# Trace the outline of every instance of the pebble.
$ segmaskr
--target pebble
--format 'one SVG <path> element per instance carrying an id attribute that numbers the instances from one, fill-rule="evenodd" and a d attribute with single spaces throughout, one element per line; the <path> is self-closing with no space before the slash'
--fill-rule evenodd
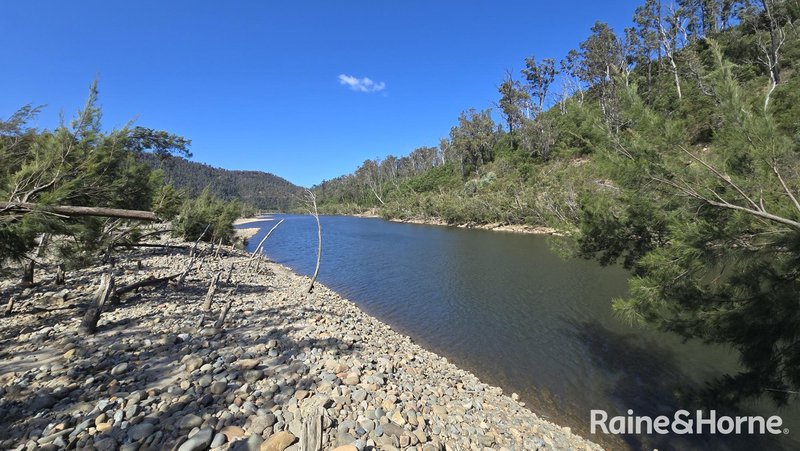
<path id="1" fill-rule="evenodd" d="M 193 414 L 189 414 L 183 417 L 182 417 L 178 425 L 180 429 L 189 429 L 200 426 L 203 422 L 202 418 L 197 415 Z"/>
<path id="2" fill-rule="evenodd" d="M 178 451 L 199 451 L 208 448 L 213 438 L 213 429 L 206 428 L 202 429 L 192 436 L 178 448 Z"/>
<path id="3" fill-rule="evenodd" d="M 137 441 L 141 439 L 145 438 L 151 435 L 155 430 L 155 425 L 145 422 L 146 423 L 141 423 L 128 428 L 127 434 L 128 438 L 132 441 Z"/>
<path id="4" fill-rule="evenodd" d="M 283 451 L 287 448 L 296 440 L 296 436 L 289 432 L 285 431 L 281 431 L 269 437 L 261 446 L 260 451 Z"/>
<path id="5" fill-rule="evenodd" d="M 111 375 L 115 376 L 123 374 L 128 370 L 128 363 L 123 362 L 113 367 L 110 373 Z"/>
<path id="6" fill-rule="evenodd" d="M 226 391 L 227 387 L 227 383 L 224 381 L 218 381 L 216 382 L 215 382 L 211 385 L 210 392 L 215 395 L 220 395 L 224 393 Z"/>

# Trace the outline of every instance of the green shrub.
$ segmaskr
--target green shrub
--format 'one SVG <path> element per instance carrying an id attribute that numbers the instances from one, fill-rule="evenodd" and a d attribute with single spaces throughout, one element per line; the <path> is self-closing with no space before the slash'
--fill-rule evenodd
<path id="1" fill-rule="evenodd" d="M 217 241 L 221 239 L 226 244 L 232 244 L 234 237 L 233 222 L 242 215 L 242 206 L 237 202 L 227 202 L 214 198 L 207 187 L 197 198 L 185 200 L 180 214 L 174 223 L 174 234 L 192 242 L 199 237 L 208 226 L 208 231 L 203 237 L 203 241 Z"/>

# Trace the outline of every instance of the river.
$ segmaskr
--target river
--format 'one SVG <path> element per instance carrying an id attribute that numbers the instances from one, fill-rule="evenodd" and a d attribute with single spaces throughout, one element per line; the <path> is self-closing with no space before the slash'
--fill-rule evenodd
<path id="1" fill-rule="evenodd" d="M 401 224 L 378 219 L 322 216 L 323 252 L 319 280 L 369 313 L 428 348 L 509 393 L 516 392 L 532 411 L 610 448 L 659 449 L 715 448 L 720 449 L 800 449 L 800 409 L 796 406 L 780 409 L 763 402 L 747 405 L 746 414 L 781 415 L 790 434 L 773 437 L 591 435 L 589 429 L 590 409 L 603 409 L 612 415 L 625 415 L 629 408 L 637 415 L 672 415 L 677 409 L 690 408 L 679 396 L 736 367 L 736 354 L 723 347 L 682 341 L 679 337 L 622 323 L 611 311 L 611 300 L 626 293 L 629 274 L 621 267 L 602 267 L 594 261 L 562 258 L 552 251 L 552 237 L 437 226 Z M 316 224 L 310 216 L 275 215 L 286 220 L 264 244 L 267 257 L 309 276 L 314 268 L 316 245 Z M 241 226 L 262 228 L 250 241 L 250 251 L 275 222 L 265 221 Z M 720 416 L 738 412 L 718 412 Z"/>

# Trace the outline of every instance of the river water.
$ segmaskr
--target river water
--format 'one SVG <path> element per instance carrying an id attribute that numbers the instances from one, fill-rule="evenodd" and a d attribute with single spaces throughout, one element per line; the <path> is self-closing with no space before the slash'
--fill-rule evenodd
<path id="1" fill-rule="evenodd" d="M 790 434 L 777 437 L 661 436 L 589 434 L 590 409 L 605 409 L 610 416 L 623 415 L 631 408 L 635 415 L 672 415 L 677 409 L 692 407 L 679 397 L 736 366 L 735 354 L 722 347 L 682 341 L 679 337 L 624 324 L 611 312 L 611 299 L 626 294 L 628 273 L 620 267 L 602 267 L 593 261 L 564 259 L 552 251 L 550 237 L 449 227 L 403 224 L 378 219 L 322 216 L 323 252 L 319 280 L 369 313 L 428 348 L 509 393 L 515 392 L 535 413 L 612 449 L 800 449 L 800 409 L 796 406 L 780 409 L 764 402 L 746 405 L 744 414 L 781 415 Z M 316 224 L 310 216 L 274 215 L 285 220 L 264 245 L 267 257 L 307 276 L 313 272 L 316 248 Z M 251 251 L 275 222 L 265 221 L 241 226 L 262 228 L 250 241 Z M 717 415 L 734 415 L 742 412 L 719 411 Z"/>

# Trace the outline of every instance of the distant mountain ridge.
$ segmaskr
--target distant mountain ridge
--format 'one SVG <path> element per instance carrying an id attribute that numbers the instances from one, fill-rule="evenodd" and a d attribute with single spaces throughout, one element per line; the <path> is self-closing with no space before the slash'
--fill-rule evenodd
<path id="1" fill-rule="evenodd" d="M 188 189 L 194 195 L 199 194 L 207 185 L 216 197 L 226 200 L 239 200 L 260 210 L 269 210 L 288 211 L 295 204 L 302 194 L 302 188 L 274 174 L 258 171 L 231 170 L 214 167 L 203 163 L 190 161 L 180 157 L 170 157 L 163 159 L 151 154 L 141 154 L 140 159 L 154 168 L 159 168 L 164 170 L 167 180 L 176 187 Z"/>

